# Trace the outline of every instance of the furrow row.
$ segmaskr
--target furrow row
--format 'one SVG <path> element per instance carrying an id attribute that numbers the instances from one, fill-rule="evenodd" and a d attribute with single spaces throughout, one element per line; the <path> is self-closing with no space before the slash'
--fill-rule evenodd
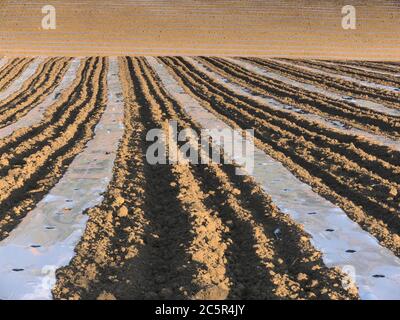
<path id="1" fill-rule="evenodd" d="M 243 128 L 255 127 L 255 134 L 259 141 L 262 148 L 275 158 L 281 161 L 302 179 L 314 187 L 324 196 L 336 202 L 356 221 L 360 223 L 379 238 L 384 244 L 398 253 L 399 245 L 398 228 L 392 226 L 398 218 L 398 208 L 396 202 L 397 192 L 392 198 L 390 186 L 394 183 L 391 180 L 381 180 L 381 191 L 384 184 L 386 191 L 378 195 L 372 184 L 365 182 L 373 180 L 377 182 L 381 179 L 370 171 L 374 165 L 367 169 L 359 166 L 365 166 L 366 161 L 357 161 L 357 148 L 350 148 L 351 144 L 343 143 L 341 147 L 334 139 L 321 139 L 321 136 L 316 135 L 308 141 L 302 137 L 307 131 L 297 127 L 297 133 L 293 131 L 293 124 L 289 121 L 284 121 L 270 113 L 268 118 L 259 110 L 263 108 L 253 102 L 243 103 L 235 93 L 219 86 L 219 93 L 214 88 L 218 87 L 213 80 L 203 74 L 197 78 L 193 78 L 189 69 L 174 67 L 172 69 L 182 81 L 182 85 L 203 101 L 205 105 L 231 123 Z M 398 186 L 395 182 L 393 190 L 394 194 Z M 167 64 L 169 59 L 163 59 Z M 397 166 L 392 169 L 398 170 Z"/>
<path id="2" fill-rule="evenodd" d="M 49 108 L 46 119 L 36 126 L 20 129 L 10 136 L 0 141 L 2 152 L 0 163 L 0 184 L 1 194 L 0 205 L 2 216 L 0 227 L 0 238 L 6 237 L 11 229 L 17 225 L 21 220 L 63 175 L 69 164 L 91 138 L 93 134 L 93 130 L 103 111 L 105 98 L 105 82 L 106 64 L 103 58 L 95 58 L 87 61 L 85 67 L 81 68 L 82 76 L 78 77 L 74 87 L 65 92 L 61 100 Z"/>
<path id="3" fill-rule="evenodd" d="M 255 73 L 264 77 L 274 79 L 283 82 L 289 86 L 316 93 L 334 100 L 352 104 L 363 110 L 367 109 L 391 116 L 400 116 L 400 111 L 394 108 L 391 108 L 379 103 L 368 100 L 362 99 L 351 98 L 340 93 L 333 91 L 328 88 L 323 88 L 318 85 L 298 81 L 292 77 L 288 77 L 278 72 L 268 72 L 265 68 L 257 66 L 258 65 L 241 59 L 231 59 L 227 58 L 228 61 L 238 65 L 247 70 Z M 286 68 L 283 68 L 283 72 L 285 72 Z"/>
<path id="4" fill-rule="evenodd" d="M 142 299 L 163 298 L 187 299 L 192 298 L 301 298 L 346 298 L 352 295 L 339 288 L 342 276 L 337 270 L 324 268 L 319 254 L 310 244 L 308 236 L 286 216 L 279 212 L 251 179 L 235 175 L 235 167 L 231 165 L 169 163 L 165 164 L 149 164 L 145 154 L 152 142 L 146 140 L 147 131 L 158 128 L 167 133 L 169 129 L 165 121 L 176 120 L 178 129 L 191 128 L 197 132 L 201 129 L 186 113 L 181 103 L 173 98 L 144 59 L 121 58 L 121 77 L 124 89 L 126 115 L 125 119 L 126 129 L 114 171 L 114 178 L 102 204 L 90 210 L 88 226 L 71 265 L 58 271 L 58 283 L 53 293 L 56 298 Z M 171 140 L 164 142 L 171 149 L 178 148 L 183 142 Z M 282 227 L 285 242 L 277 239 L 273 232 Z"/>
<path id="5" fill-rule="evenodd" d="M 64 76 L 68 66 L 68 59 L 51 59 L 45 62 L 30 79 L 27 80 L 21 89 L 2 101 L 0 103 L 0 126 L 3 127 L 17 120 L 43 101 L 58 85 L 60 83 Z"/>
<path id="6" fill-rule="evenodd" d="M 338 74 L 351 77 L 359 80 L 376 83 L 391 87 L 400 87 L 400 79 L 392 73 L 384 74 L 375 73 L 368 70 L 353 68 L 347 66 L 340 63 L 329 61 L 316 61 L 312 60 L 313 66 L 320 67 L 324 70 Z"/>
<path id="7" fill-rule="evenodd" d="M 5 91 L 13 82 L 16 79 L 24 72 L 33 61 L 33 59 L 24 58 L 26 59 L 19 58 L 15 58 L 8 62 L 0 71 L 0 92 L 2 95 L 4 90 Z"/>
<path id="8" fill-rule="evenodd" d="M 379 134 L 383 134 L 391 137 L 395 136 L 396 138 L 400 136 L 400 122 L 397 117 L 386 115 L 372 110 L 362 109 L 350 103 L 345 103 L 340 101 L 336 101 L 315 93 L 311 93 L 289 87 L 283 83 L 273 80 L 269 80 L 256 75 L 226 61 L 219 60 L 219 61 L 208 59 L 201 60 L 205 65 L 215 69 L 221 74 L 231 78 L 237 83 L 243 86 L 251 86 L 253 90 L 257 90 L 264 95 L 272 98 L 284 104 L 289 104 L 308 112 L 338 120 L 350 125 L 361 129 Z"/>

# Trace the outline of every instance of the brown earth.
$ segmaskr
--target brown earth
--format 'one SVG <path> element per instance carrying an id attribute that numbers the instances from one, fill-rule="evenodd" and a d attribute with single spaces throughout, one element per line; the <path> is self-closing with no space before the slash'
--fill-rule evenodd
<path id="1" fill-rule="evenodd" d="M 399 182 L 397 178 L 399 170 L 399 152 L 350 135 L 338 133 L 302 118 L 283 111 L 278 111 L 239 95 L 219 84 L 181 58 L 161 58 L 175 74 L 183 87 L 201 102 L 203 106 L 234 127 L 255 128 L 256 144 L 270 155 L 287 166 L 296 176 L 313 187 L 315 191 L 339 206 L 355 221 L 379 239 L 383 245 L 400 255 L 399 213 Z M 273 97 L 282 102 L 289 102 L 298 107 L 304 107 L 298 102 L 306 100 L 298 97 L 309 94 L 297 89 L 282 96 L 280 92 L 291 91 L 288 85 L 279 87 L 280 91 L 263 89 L 269 80 L 231 66 L 226 63 L 216 63 L 219 59 L 200 59 L 210 67 L 216 70 L 229 80 L 245 86 L 250 89 Z M 392 122 L 394 126 L 391 130 L 398 132 L 399 123 L 396 117 L 387 117 L 380 120 L 388 128 Z M 317 99 L 308 100 L 313 104 L 322 105 Z"/>
<path id="2" fill-rule="evenodd" d="M 28 113 L 32 109 L 39 104 L 57 87 L 67 70 L 69 58 L 53 58 L 46 61 L 41 65 L 33 76 L 29 80 L 25 82 L 22 88 L 5 99 L 0 102 L 0 128 L 10 124 Z"/>
<path id="3" fill-rule="evenodd" d="M 42 122 L 32 127 L 19 129 L 10 136 L 0 140 L 0 226 L 0 239 L 5 238 L 8 234 L 21 220 L 48 192 L 62 176 L 75 156 L 82 151 L 88 141 L 92 138 L 94 128 L 104 109 L 106 96 L 105 79 L 107 67 L 107 61 L 103 58 L 91 58 L 81 65 L 79 74 L 72 86 L 61 95 L 58 101 L 48 109 Z"/>
<path id="4" fill-rule="evenodd" d="M 125 101 L 125 134 L 120 146 L 114 170 L 114 176 L 102 204 L 88 210 L 89 220 L 84 236 L 76 249 L 76 255 L 69 266 L 57 271 L 57 284 L 53 291 L 54 297 L 58 299 L 225 299 L 352 299 L 357 298 L 356 290 L 345 291 L 342 286 L 343 275 L 336 270 L 325 268 L 320 253 L 311 246 L 309 236 L 287 216 L 279 211 L 253 180 L 245 176 L 237 176 L 233 165 L 206 164 L 202 165 L 150 165 L 145 159 L 145 152 L 149 143 L 144 139 L 148 130 L 156 127 L 165 129 L 165 120 L 177 120 L 180 128 L 200 128 L 184 112 L 181 105 L 166 94 L 159 81 L 142 58 L 121 58 L 121 78 L 123 85 Z M 276 229 L 281 231 L 277 237 Z"/>
<path id="5" fill-rule="evenodd" d="M 398 97 L 395 93 L 385 90 L 363 86 L 352 82 L 324 75 L 320 75 L 307 71 L 303 69 L 280 64 L 278 62 L 273 62 L 255 58 L 249 60 L 264 68 L 272 71 L 281 73 L 300 82 L 310 83 L 318 86 L 341 94 L 345 93 L 358 98 L 370 100 L 393 108 L 400 108 Z M 328 72 L 332 72 L 344 75 L 351 76 L 352 78 L 381 84 L 395 87 L 399 86 L 400 82 L 398 77 L 386 75 L 382 76 L 376 75 L 369 72 L 342 67 L 337 64 L 331 66 L 319 61 L 294 60 L 297 64 L 315 68 Z"/>
<path id="6" fill-rule="evenodd" d="M 0 69 L 0 90 L 4 90 L 8 88 L 8 87 L 14 80 L 18 78 L 18 77 L 27 67 L 32 60 L 31 58 L 15 58 L 10 61 Z"/>
<path id="7" fill-rule="evenodd" d="M 8 61 L 0 70 L 0 90 L 4 90 L 23 73 L 37 55 L 49 56 L 19 90 L 0 102 L 0 128 L 15 122 L 43 101 L 62 80 L 73 56 L 85 56 L 73 82 L 48 109 L 42 121 L 32 127 L 20 129 L 0 141 L 0 240 L 5 239 L 9 234 L 61 178 L 76 155 L 80 153 L 91 138 L 107 102 L 107 56 L 120 55 L 120 78 L 124 90 L 125 132 L 119 148 L 112 179 L 101 204 L 86 211 L 89 218 L 83 237 L 75 249 L 76 254 L 70 264 L 57 271 L 57 283 L 53 290 L 54 299 L 358 299 L 357 288 L 343 289 L 344 273 L 324 265 L 321 253 L 314 248 L 303 228 L 281 212 L 252 178 L 235 175 L 235 165 L 195 164 L 150 165 L 144 157 L 147 149 L 146 134 L 152 128 L 168 129 L 167 120 L 177 120 L 179 129 L 192 128 L 199 132 L 200 126 L 185 113 L 181 105 L 169 96 L 144 58 L 134 56 L 157 55 L 188 93 L 198 100 L 202 106 L 233 127 L 254 128 L 256 145 L 281 163 L 316 192 L 344 210 L 348 216 L 400 257 L 400 152 L 361 137 L 330 129 L 299 114 L 276 110 L 232 91 L 201 72 L 185 59 L 177 56 L 190 55 L 231 82 L 246 87 L 252 94 L 267 96 L 306 112 L 396 140 L 400 140 L 400 118 L 303 90 L 250 72 L 220 57 L 238 56 L 266 70 L 340 94 L 376 102 L 400 111 L 399 94 L 321 75 L 283 64 L 281 59 L 295 58 L 294 63 L 395 87 L 400 86 L 400 48 L 400 5 L 395 1 L 351 1 L 357 10 L 357 30 L 342 30 L 341 25 L 341 8 L 347 1 L 273 1 L 205 0 L 137 1 L 53 0 L 57 12 L 57 30 L 41 30 L 42 8 L 48 2 L 0 0 L 0 55 L 8 56 Z M 358 66 L 389 73 L 381 74 L 355 69 L 350 66 Z M 280 59 L 266 60 L 272 56 Z"/>
<path id="8" fill-rule="evenodd" d="M 151 165 L 144 159 L 149 142 L 144 139 L 149 129 L 158 128 L 168 129 L 166 121 L 177 120 L 179 129 L 192 128 L 199 132 L 199 125 L 185 113 L 183 107 L 169 96 L 144 58 L 119 57 L 125 107 L 125 133 L 119 149 L 112 181 L 101 204 L 86 211 L 89 219 L 84 235 L 75 250 L 76 255 L 69 265 L 57 271 L 57 284 L 52 293 L 58 299 L 291 299 L 357 299 L 357 289 L 344 290 L 342 284 L 345 279 L 343 274 L 324 265 L 321 254 L 311 245 L 309 235 L 274 205 L 269 197 L 250 177 L 235 175 L 235 165 L 189 164 Z M 348 216 L 400 257 L 400 152 L 370 140 L 326 127 L 299 114 L 277 110 L 234 92 L 203 73 L 182 57 L 160 57 L 162 61 L 186 91 L 199 101 L 202 106 L 233 127 L 254 128 L 257 146 L 282 163 L 301 180 L 313 187 L 314 191 L 342 208 Z M 107 59 L 99 57 L 84 58 L 74 81 L 48 109 L 41 123 L 28 128 L 20 129 L 0 141 L 0 240 L 5 238 L 62 177 L 73 159 L 93 136 L 95 127 L 107 102 Z M 381 135 L 400 139 L 399 118 L 302 90 L 248 71 L 224 59 L 215 57 L 195 57 L 203 64 L 229 81 L 245 87 L 253 94 L 269 96 L 283 103 Z M 50 93 L 61 80 L 72 60 L 58 57 L 45 59 L 33 77 L 26 80 L 22 88 L 0 103 L 0 127 L 12 123 L 32 109 Z M 338 84 L 329 79 L 322 83 L 313 73 L 302 74 L 295 68 L 282 68 L 278 60 L 249 59 L 264 69 L 345 94 Z M 31 60 L 15 58 L 0 69 L 5 80 L 1 83 L 5 88 L 21 74 Z M 399 105 L 389 103 L 399 95 L 379 90 L 365 91 L 364 98 L 386 103 L 396 109 Z M 378 70 L 394 71 L 399 67 L 396 63 L 351 62 L 347 64 L 365 65 Z M 301 63 L 346 73 L 347 69 L 339 64 L 329 68 L 322 62 L 301 60 Z M 349 82 L 344 86 L 355 95 L 360 88 Z M 395 83 L 396 79 L 389 74 L 381 79 L 383 83 Z M 363 80 L 368 75 L 362 71 L 351 74 Z"/>
<path id="9" fill-rule="evenodd" d="M 342 7 L 350 2 L 342 0 L 283 1 L 273 0 L 262 1 L 254 0 L 212 0 L 194 1 L 190 0 L 151 1 L 105 0 L 54 0 L 50 2 L 57 9 L 57 30 L 42 30 L 41 23 L 43 16 L 41 9 L 49 1 L 30 1 L 0 0 L 0 54 L 13 56 L 18 55 L 87 56 L 106 55 L 220 55 L 300 57 L 315 58 L 350 59 L 398 60 L 400 56 L 400 39 L 398 35 L 400 31 L 400 7 L 398 1 L 376 0 L 370 1 L 358 0 L 350 1 L 357 11 L 357 30 L 345 30 L 341 28 Z"/>

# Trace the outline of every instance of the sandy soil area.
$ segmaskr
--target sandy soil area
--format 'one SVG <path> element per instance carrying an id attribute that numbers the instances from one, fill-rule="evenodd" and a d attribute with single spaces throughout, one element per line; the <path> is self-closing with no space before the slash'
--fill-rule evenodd
<path id="1" fill-rule="evenodd" d="M 355 290 L 351 288 L 347 291 L 342 288 L 343 275 L 336 270 L 326 268 L 322 263 L 321 254 L 310 245 L 310 238 L 287 216 L 280 212 L 252 179 L 234 174 L 235 166 L 210 164 L 204 165 L 149 165 L 143 156 L 147 147 L 144 138 L 148 128 L 163 127 L 166 120 L 176 120 L 180 129 L 186 127 L 199 128 L 183 111 L 177 102 L 168 97 L 151 70 L 142 59 L 124 58 L 121 69 L 126 106 L 125 120 L 126 132 L 120 148 L 112 182 L 102 204 L 87 211 L 89 219 L 85 234 L 76 249 L 76 255 L 69 266 L 57 271 L 58 281 L 53 293 L 56 299 L 224 299 L 335 299 L 358 298 Z M 273 234 L 278 227 L 284 239 Z"/>
<path id="2" fill-rule="evenodd" d="M 151 143 L 145 140 L 146 133 L 153 128 L 166 129 L 166 120 L 177 120 L 179 130 L 192 127 L 197 133 L 201 128 L 194 118 L 187 114 L 181 102 L 168 94 L 163 84 L 144 57 L 121 57 L 119 75 L 123 90 L 125 132 L 118 151 L 112 179 L 102 203 L 83 212 L 89 219 L 83 236 L 75 249 L 75 256 L 69 265 L 57 270 L 57 283 L 53 290 L 53 297 L 63 299 L 151 299 L 155 298 L 198 299 L 219 298 L 254 299 L 357 299 L 356 289 L 343 290 L 343 273 L 324 264 L 321 252 L 312 246 L 311 239 L 301 226 L 280 210 L 267 193 L 251 177 L 235 175 L 235 166 L 228 164 L 189 164 L 150 165 L 146 160 L 146 151 Z M 315 192 L 343 210 L 347 216 L 376 238 L 380 244 L 400 256 L 400 219 L 399 210 L 400 188 L 400 151 L 375 141 L 347 133 L 308 119 L 303 114 L 308 113 L 380 136 L 398 140 L 400 136 L 399 117 L 358 106 L 350 101 L 335 99 L 317 91 L 309 91 L 248 71 L 229 60 L 216 57 L 160 57 L 161 61 L 183 89 L 206 109 L 233 128 L 254 128 L 256 146 L 281 163 L 300 180 L 311 186 Z M 0 141 L 0 240 L 8 238 L 10 233 L 59 181 L 73 160 L 93 137 L 95 127 L 103 113 L 108 98 L 106 77 L 109 60 L 101 56 L 83 59 L 75 78 L 47 110 L 41 122 L 30 127 L 18 129 Z M 352 96 L 370 100 L 400 110 L 397 93 L 377 88 L 367 88 L 350 81 L 336 81 L 328 77 L 321 79 L 317 73 L 302 72 L 301 66 L 312 66 L 328 71 L 351 75 L 354 79 L 374 81 L 384 84 L 397 85 L 398 64 L 365 62 L 359 64 L 374 70 L 384 70 L 390 75 L 370 77 L 364 70 L 353 71 L 340 63 L 330 64 L 305 60 L 291 60 L 296 64 L 290 68 L 282 59 L 245 58 L 248 62 L 291 79 L 336 92 L 340 96 Z M 58 57 L 43 59 L 35 74 L 0 104 L 0 129 L 22 118 L 48 95 L 61 80 L 72 60 Z M 32 58 L 11 59 L 0 70 L 3 79 L 0 88 L 8 88 L 15 77 L 24 72 Z M 254 96 L 265 96 L 298 109 L 298 113 L 281 110 L 255 100 Z M 250 96 L 245 96 L 228 87 L 227 82 L 245 87 Z M 225 82 L 218 82 L 215 77 L 199 69 L 199 63 L 224 78 Z M 335 232 L 336 225 L 323 232 Z M 355 250 L 347 250 L 345 254 L 354 254 Z M 68 210 L 56 214 L 68 215 Z M 386 277 L 379 273 L 370 276 Z"/>
<path id="3" fill-rule="evenodd" d="M 262 1 L 253 0 L 247 1 L 232 0 L 204 1 L 173 0 L 139 1 L 116 0 L 112 1 L 78 0 L 55 0 L 50 3 L 57 9 L 57 30 L 43 30 L 41 26 L 42 14 L 41 9 L 48 1 L 24 1 L 2 0 L 0 11 L 0 54 L 7 55 L 163 55 L 235 55 L 248 56 L 252 55 L 269 56 L 344 58 L 373 59 L 397 59 L 400 55 L 400 40 L 398 36 L 400 29 L 400 4 L 395 1 L 350 1 L 357 8 L 357 30 L 344 30 L 341 26 L 341 8 L 348 2 L 335 0 L 331 1 L 278 1 L 274 0 Z"/>

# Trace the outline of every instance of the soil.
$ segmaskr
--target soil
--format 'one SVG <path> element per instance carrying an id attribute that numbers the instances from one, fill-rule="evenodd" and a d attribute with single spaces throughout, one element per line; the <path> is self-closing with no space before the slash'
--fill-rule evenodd
<path id="1" fill-rule="evenodd" d="M 320 253 L 311 246 L 309 236 L 287 216 L 278 210 L 253 180 L 245 176 L 236 176 L 234 165 L 191 165 L 149 165 L 144 157 L 148 143 L 144 138 L 148 128 L 165 128 L 165 120 L 177 120 L 179 128 L 189 127 L 199 130 L 195 122 L 186 116 L 181 105 L 168 96 L 145 61 L 139 58 L 121 58 L 121 79 L 123 84 L 125 100 L 125 134 L 119 149 L 113 179 L 101 205 L 88 210 L 89 220 L 84 236 L 76 249 L 76 255 L 70 265 L 57 271 L 57 284 L 53 291 L 54 298 L 59 299 L 257 299 L 355 299 L 357 295 L 355 288 L 345 291 L 342 286 L 343 275 L 337 269 L 329 269 L 324 266 Z M 276 237 L 276 229 L 281 230 L 282 237 Z"/>
<path id="2" fill-rule="evenodd" d="M 399 5 L 396 1 L 384 0 L 354 0 L 350 3 L 356 8 L 357 20 L 356 30 L 346 30 L 342 28 L 342 6 L 349 4 L 339 0 L 324 1 L 320 0 L 296 1 L 221 0 L 215 1 L 205 0 L 199 1 L 185 0 L 158 1 L 155 7 L 154 1 L 98 0 L 54 0 L 50 3 L 56 8 L 57 25 L 55 30 L 43 30 L 41 24 L 44 15 L 41 10 L 43 6 L 49 4 L 42 1 L 25 1 L 3 0 L 0 10 L 1 21 L 0 30 L 0 54 L 11 56 L 38 55 L 65 56 L 164 55 L 207 55 L 266 56 L 347 59 L 399 60 L 400 46 L 399 32 L 400 10 Z"/>
<path id="3" fill-rule="evenodd" d="M 105 80 L 107 61 L 103 58 L 89 58 L 80 69 L 79 75 L 75 80 L 73 85 L 61 95 L 58 101 L 49 107 L 42 122 L 32 127 L 19 129 L 11 135 L 0 141 L 1 156 L 0 161 L 0 188 L 1 192 L 0 201 L 0 239 L 5 238 L 8 234 L 35 205 L 40 201 L 62 176 L 72 159 L 82 150 L 93 135 L 94 128 L 104 109 L 106 96 L 105 91 Z"/>
<path id="4" fill-rule="evenodd" d="M 199 71 L 181 58 L 161 58 L 170 67 L 170 71 L 175 73 L 181 84 L 207 108 L 228 123 L 235 127 L 255 129 L 256 144 L 268 154 L 284 164 L 299 178 L 312 186 L 316 192 L 338 205 L 355 221 L 379 239 L 383 245 L 392 250 L 396 255 L 400 255 L 400 239 L 398 222 L 400 210 L 397 194 L 394 198 L 389 190 L 400 189 L 394 173 L 399 171 L 398 151 L 376 145 L 348 135 L 335 132 L 284 111 L 280 112 L 234 93 Z M 228 67 L 218 69 L 227 79 L 243 84 L 240 78 L 243 74 L 229 67 L 231 73 L 225 72 Z M 245 84 L 252 89 L 261 91 L 270 96 L 274 91 L 267 91 L 252 84 L 253 79 L 246 75 L 249 80 Z M 379 168 L 381 165 L 387 169 L 392 166 L 393 173 L 385 176 Z M 290 102 L 300 107 L 298 96 L 293 96 Z M 286 99 L 274 94 L 274 98 L 284 102 Z M 210 62 L 209 67 L 217 68 Z M 210 59 L 203 59 L 205 63 Z M 233 74 L 238 76 L 233 79 Z M 301 90 L 297 90 L 301 96 Z"/>
<path id="5" fill-rule="evenodd" d="M 324 266 L 321 253 L 311 245 L 310 236 L 288 216 L 280 211 L 257 183 L 247 176 L 236 175 L 236 166 L 226 163 L 150 165 L 146 160 L 146 152 L 151 142 L 145 140 L 147 132 L 156 127 L 168 131 L 167 121 L 177 120 L 178 129 L 191 128 L 199 132 L 201 127 L 185 113 L 183 106 L 169 95 L 145 59 L 140 57 L 119 57 L 120 79 L 123 87 L 125 132 L 119 148 L 111 182 L 100 205 L 86 210 L 88 221 L 83 237 L 75 249 L 75 256 L 69 265 L 58 270 L 53 296 L 57 299 L 358 299 L 356 287 L 344 288 L 345 275 L 340 270 Z M 235 92 L 201 71 L 187 59 L 180 57 L 161 57 L 160 59 L 186 92 L 193 96 L 205 108 L 233 127 L 254 128 L 256 145 L 285 166 L 302 181 L 312 186 L 314 191 L 343 209 L 351 219 L 379 240 L 381 244 L 400 256 L 400 152 L 361 137 L 327 127 L 294 113 L 275 109 Z M 8 235 L 61 178 L 76 155 L 82 151 L 90 139 L 107 103 L 107 81 L 108 59 L 101 57 L 83 58 L 74 81 L 47 110 L 41 122 L 31 127 L 17 130 L 0 141 L 0 241 Z M 400 139 L 399 118 L 370 110 L 361 110 L 352 104 L 331 99 L 323 95 L 304 91 L 250 72 L 226 60 L 215 57 L 196 57 L 195 59 L 230 82 L 243 86 L 254 95 L 264 95 L 303 110 L 353 125 L 361 130 Z M 72 61 L 68 58 L 45 58 L 34 76 L 28 79 L 19 90 L 0 103 L 0 126 L 5 126 L 22 117 L 44 99 L 61 80 Z M 279 60 L 251 59 L 252 63 L 315 85 L 328 86 L 329 82 L 322 84 L 311 74 L 305 78 L 289 68 L 287 72 L 279 67 Z M 1 85 L 7 86 L 22 73 L 32 59 L 11 59 L 0 70 L 3 76 Z M 372 92 L 368 99 L 388 100 L 393 98 L 389 92 Z M 373 67 L 396 68 L 396 64 L 364 63 Z M 170 148 L 175 149 L 184 142 L 168 142 Z M 388 74 L 387 81 L 395 81 Z M 333 88 L 343 94 L 339 87 Z M 348 90 L 357 90 L 349 85 Z"/>

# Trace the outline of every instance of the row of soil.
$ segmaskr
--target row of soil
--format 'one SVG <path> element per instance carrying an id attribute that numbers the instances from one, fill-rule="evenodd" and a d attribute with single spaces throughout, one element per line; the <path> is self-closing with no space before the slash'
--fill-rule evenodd
<path id="1" fill-rule="evenodd" d="M 391 73 L 394 75 L 399 74 L 400 70 L 399 66 L 393 66 L 391 65 L 378 63 L 365 61 L 346 61 L 340 63 L 352 66 L 364 67 L 368 68 L 377 72 L 386 72 Z"/>
<path id="2" fill-rule="evenodd" d="M 211 68 L 240 85 L 248 87 L 264 96 L 270 97 L 284 104 L 287 104 L 321 116 L 341 121 L 343 123 L 364 130 L 392 137 L 400 137 L 400 121 L 399 117 L 391 116 L 367 109 L 359 107 L 353 104 L 332 99 L 323 95 L 292 87 L 280 81 L 273 80 L 262 76 L 257 75 L 225 60 L 214 58 L 205 58 L 201 60 L 207 67 Z"/>
<path id="3" fill-rule="evenodd" d="M 81 66 L 77 76 L 73 83 L 47 111 L 42 122 L 32 127 L 19 129 L 7 138 L 0 140 L 0 239 L 5 238 L 8 234 L 23 218 L 48 192 L 58 181 L 62 176 L 75 156 L 82 151 L 87 142 L 92 138 L 94 128 L 104 110 L 107 97 L 106 84 L 107 62 L 105 58 L 89 58 Z"/>
<path id="4" fill-rule="evenodd" d="M 296 65 L 314 68 L 326 72 L 334 74 L 335 67 L 319 62 L 308 60 L 296 60 L 280 59 L 295 64 L 292 66 L 285 64 L 279 63 L 279 59 L 274 61 L 258 59 L 251 60 L 267 67 L 275 68 L 284 72 L 286 68 L 288 73 L 300 79 L 304 79 L 303 81 L 324 87 L 331 91 L 334 90 L 344 95 L 350 95 L 357 98 L 369 100 L 394 108 L 400 108 L 399 98 L 399 94 L 388 90 L 367 86 L 335 77 L 306 70 L 295 66 Z M 371 73 L 359 70 L 365 74 L 362 80 L 360 76 L 358 77 L 341 72 L 341 75 L 350 76 L 356 79 L 365 81 L 378 83 L 378 81 L 371 81 Z M 397 84 L 393 85 L 397 88 Z"/>
<path id="5" fill-rule="evenodd" d="M 324 197 L 342 207 L 352 219 L 361 224 L 361 226 L 376 236 L 384 245 L 393 250 L 396 254 L 400 254 L 399 217 L 399 180 L 395 177 L 399 171 L 398 155 L 397 151 L 389 151 L 396 156 L 390 160 L 386 156 L 383 150 L 379 151 L 374 144 L 364 142 L 360 144 L 361 139 L 328 129 L 289 113 L 270 109 L 267 105 L 261 105 L 236 93 L 217 83 L 180 58 L 164 58 L 163 60 L 177 76 L 186 90 L 199 99 L 203 105 L 234 126 L 244 128 L 254 128 L 259 147 L 284 164 L 298 177 L 309 184 Z M 385 172 L 390 167 L 389 171 Z"/>
<path id="6" fill-rule="evenodd" d="M 8 62 L 0 71 L 0 91 L 2 91 L 8 88 L 8 87 L 15 79 L 19 77 L 22 73 L 29 65 L 33 60 L 34 59 L 24 58 L 15 58 Z"/>
<path id="7" fill-rule="evenodd" d="M 320 68 L 324 71 L 331 72 L 342 75 L 347 76 L 364 81 L 382 84 L 388 86 L 396 87 L 400 86 L 400 79 L 394 75 L 385 75 L 377 73 L 372 73 L 365 70 L 350 68 L 345 65 L 336 63 L 333 61 L 328 61 L 328 63 L 324 61 L 318 61 L 310 60 L 310 66 Z M 292 62 L 297 62 L 297 59 Z"/>
<path id="8" fill-rule="evenodd" d="M 361 99 L 369 100 L 381 104 L 390 108 L 399 108 L 399 102 L 396 94 L 392 92 L 377 89 L 377 91 L 373 88 L 363 86 L 356 83 L 337 78 L 319 74 L 315 72 L 305 70 L 299 67 L 289 65 L 280 63 L 279 60 L 267 60 L 256 58 L 246 59 L 247 60 L 261 67 L 268 69 L 273 72 L 277 72 L 282 74 L 295 80 L 321 87 L 329 91 L 335 92 L 344 96 L 350 96 Z M 293 63 L 292 59 L 287 61 Z M 314 66 L 314 68 L 319 68 L 318 66 Z"/>
<path id="9" fill-rule="evenodd" d="M 85 233 L 76 250 L 76 255 L 68 267 L 58 270 L 56 287 L 53 292 L 55 299 L 191 299 L 254 298 L 277 299 L 311 298 L 340 299 L 357 297 L 353 289 L 349 292 L 343 291 L 341 284 L 342 276 L 337 270 L 325 268 L 320 255 L 310 244 L 308 236 L 286 216 L 279 212 L 260 188 L 248 177 L 235 175 L 235 167 L 231 165 L 174 163 L 168 164 L 148 164 L 145 154 L 152 142 L 145 140 L 148 130 L 159 128 L 168 131 L 167 121 L 174 120 L 178 122 L 178 130 L 185 128 L 200 129 L 193 120 L 188 118 L 180 104 L 170 97 L 143 58 L 120 58 L 125 102 L 125 132 L 114 168 L 114 176 L 102 204 L 87 211 L 89 219 Z M 283 237 L 277 238 L 273 232 L 280 227 Z M 172 149 L 177 148 L 176 142 L 165 142 Z"/>
<path id="10" fill-rule="evenodd" d="M 361 61 L 356 61 L 358 62 L 353 62 L 360 65 L 362 65 L 373 68 L 378 70 L 396 73 L 397 75 L 400 71 L 400 64 L 396 62 L 379 62 Z"/>
<path id="11" fill-rule="evenodd" d="M 322 61 L 330 63 L 337 63 L 343 66 L 355 67 L 355 68 L 359 67 L 369 69 L 373 72 L 378 73 L 388 73 L 387 75 L 391 77 L 393 76 L 396 77 L 396 75 L 400 70 L 400 69 L 395 66 L 388 64 L 384 62 L 378 62 L 359 60 L 348 60 L 344 61 L 328 60 L 322 60 Z"/>
<path id="12" fill-rule="evenodd" d="M 33 76 L 25 83 L 21 89 L 0 102 L 0 127 L 6 126 L 17 120 L 28 113 L 33 108 L 42 102 L 58 85 L 64 76 L 69 64 L 69 58 L 53 58 L 46 61 L 41 65 Z"/>

